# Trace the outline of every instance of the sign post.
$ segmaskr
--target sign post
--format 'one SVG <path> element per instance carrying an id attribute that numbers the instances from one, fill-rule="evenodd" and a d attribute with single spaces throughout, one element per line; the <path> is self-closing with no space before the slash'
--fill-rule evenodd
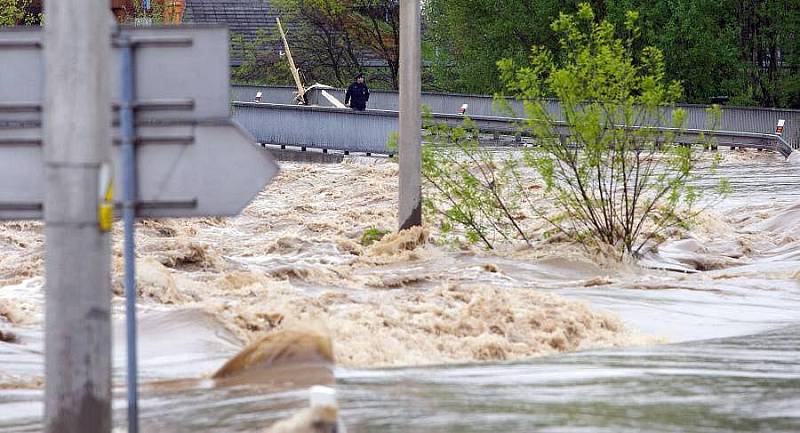
<path id="1" fill-rule="evenodd" d="M 400 34 L 399 73 L 400 77 L 399 102 L 399 179 L 399 205 L 398 224 L 400 230 L 422 225 L 421 190 L 421 130 L 422 126 L 420 106 L 421 100 L 421 65 L 420 6 L 419 0 L 400 0 Z"/>
<path id="2" fill-rule="evenodd" d="M 229 117 L 228 33 L 222 26 L 123 28 L 111 39 L 108 11 L 87 0 L 47 1 L 45 36 L 32 29 L 3 29 L 0 33 L 0 64 L 8 67 L 0 77 L 0 219 L 44 219 L 46 224 L 46 359 L 45 430 L 49 433 L 107 433 L 111 430 L 110 231 L 115 208 L 121 208 L 125 217 L 126 304 L 128 316 L 129 432 L 137 431 L 136 346 L 133 218 L 235 216 L 278 172 L 269 153 L 256 145 L 254 139 Z M 112 194 L 113 173 L 123 173 L 122 203 Z"/>
<path id="3" fill-rule="evenodd" d="M 121 64 L 119 117 L 120 121 L 120 151 L 122 175 L 122 200 L 124 235 L 124 289 L 126 300 L 127 379 L 128 413 L 128 433 L 138 433 L 138 381 L 136 312 L 135 251 L 136 185 L 136 166 L 134 115 L 134 50 L 129 36 L 123 34 L 119 39 Z"/>
<path id="4" fill-rule="evenodd" d="M 210 26 L 184 26 L 123 28 L 114 40 L 111 58 L 115 61 L 105 71 L 105 79 L 110 86 L 109 122 L 112 126 L 108 159 L 115 173 L 122 173 L 120 115 L 113 115 L 120 107 L 120 37 L 128 35 L 135 50 L 134 72 L 136 93 L 134 102 L 135 156 L 138 165 L 136 188 L 136 218 L 231 216 L 238 214 L 249 202 L 277 174 L 277 166 L 268 152 L 255 144 L 257 140 L 230 118 L 228 54 L 228 36 L 226 28 Z M 45 66 L 42 57 L 42 34 L 30 29 L 5 29 L 0 32 L 0 64 L 9 66 L 6 73 L 0 75 L 0 220 L 42 219 L 46 185 L 43 160 L 42 111 L 50 110 L 48 105 L 66 101 L 72 111 L 76 104 L 65 96 L 50 94 L 47 103 L 43 103 Z M 114 206 L 119 212 L 122 204 L 119 196 L 114 196 Z M 68 83 L 60 81 L 57 86 L 68 87 Z"/>

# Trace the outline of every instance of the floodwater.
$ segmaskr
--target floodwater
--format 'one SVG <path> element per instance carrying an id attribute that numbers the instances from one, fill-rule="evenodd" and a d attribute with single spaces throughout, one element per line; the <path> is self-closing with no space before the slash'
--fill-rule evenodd
<path id="1" fill-rule="evenodd" d="M 532 250 L 515 246 L 492 253 L 427 242 L 438 233 L 415 232 L 389 238 L 369 248 L 359 243 L 365 229 L 394 227 L 397 166 L 382 160 L 356 159 L 337 165 L 285 164 L 281 175 L 241 216 L 230 220 L 152 221 L 140 224 L 137 240 L 140 295 L 141 423 L 144 432 L 257 432 L 306 405 L 306 390 L 250 384 L 216 388 L 208 376 L 254 337 L 286 322 L 316 319 L 327 323 L 334 340 L 337 363 L 335 373 L 342 414 L 350 432 L 664 432 L 800 432 L 800 156 L 784 159 L 770 153 L 726 151 L 719 175 L 729 178 L 735 193 L 710 207 L 690 231 L 679 234 L 637 263 L 617 263 L 568 244 L 541 241 Z M 16 342 L 0 343 L 0 432 L 41 431 L 42 392 L 42 227 L 32 223 L 0 224 L 0 331 L 14 333 Z M 115 426 L 124 432 L 124 347 L 121 339 L 122 297 L 113 298 L 118 323 L 115 341 Z M 115 292 L 121 292 L 119 274 L 115 275 Z M 118 273 L 122 258 L 116 255 L 113 262 Z"/>

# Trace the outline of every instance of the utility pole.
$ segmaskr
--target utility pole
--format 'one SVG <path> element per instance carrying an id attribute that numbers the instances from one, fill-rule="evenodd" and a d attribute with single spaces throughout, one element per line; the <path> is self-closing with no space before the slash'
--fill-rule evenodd
<path id="1" fill-rule="evenodd" d="M 421 204 L 421 129 L 422 125 L 420 108 L 421 96 L 421 51 L 420 28 L 420 0 L 400 0 L 400 40 L 399 65 L 400 83 L 399 95 L 400 103 L 399 126 L 399 164 L 400 168 L 399 203 L 398 221 L 400 230 L 422 225 Z"/>
<path id="2" fill-rule="evenodd" d="M 108 223 L 108 179 L 101 179 L 101 173 L 108 173 L 111 147 L 110 58 L 111 54 L 110 33 L 112 22 L 107 3 L 94 0 L 60 0 L 45 2 L 44 63 L 45 67 L 44 128 L 44 151 L 46 186 L 44 209 L 46 244 L 45 433 L 110 433 L 111 427 L 110 232 L 100 226 L 101 214 Z"/>

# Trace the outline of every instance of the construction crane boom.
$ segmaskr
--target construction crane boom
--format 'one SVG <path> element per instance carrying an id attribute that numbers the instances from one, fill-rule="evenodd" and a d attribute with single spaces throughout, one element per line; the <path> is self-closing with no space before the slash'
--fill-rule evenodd
<path id="1" fill-rule="evenodd" d="M 307 104 L 305 96 L 306 91 L 304 86 L 302 83 L 299 72 L 294 63 L 286 36 L 281 24 L 280 18 L 276 17 L 278 28 L 282 38 L 286 54 L 290 67 L 291 72 L 297 88 L 297 94 L 296 98 L 298 102 L 303 105 Z"/>

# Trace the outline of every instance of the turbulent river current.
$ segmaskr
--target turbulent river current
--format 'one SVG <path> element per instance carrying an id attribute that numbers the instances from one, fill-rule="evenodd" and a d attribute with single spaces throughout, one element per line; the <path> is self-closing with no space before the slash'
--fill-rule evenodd
<path id="1" fill-rule="evenodd" d="M 714 175 L 729 178 L 734 192 L 702 214 L 693 228 L 669 240 L 638 261 L 621 263 L 592 254 L 566 241 L 542 240 L 531 248 L 512 246 L 492 252 L 437 242 L 439 233 L 419 230 L 390 235 L 370 247 L 361 244 L 362 233 L 369 228 L 392 229 L 395 225 L 398 166 L 381 159 L 353 158 L 336 165 L 283 164 L 281 173 L 238 218 L 143 221 L 137 227 L 137 265 L 140 305 L 141 430 L 145 432 L 258 432 L 304 406 L 308 388 L 266 386 L 246 383 L 218 388 L 208 379 L 210 374 L 254 338 L 290 322 L 321 321 L 331 332 L 336 360 L 335 375 L 341 413 L 349 432 L 800 432 L 800 154 L 787 159 L 769 153 L 725 151 L 721 168 L 700 187 L 712 184 Z M 0 223 L 0 432 L 33 432 L 42 430 L 43 394 L 43 227 L 36 222 Z M 125 431 L 125 392 L 121 232 L 115 228 L 114 281 L 114 423 L 118 431 Z"/>

